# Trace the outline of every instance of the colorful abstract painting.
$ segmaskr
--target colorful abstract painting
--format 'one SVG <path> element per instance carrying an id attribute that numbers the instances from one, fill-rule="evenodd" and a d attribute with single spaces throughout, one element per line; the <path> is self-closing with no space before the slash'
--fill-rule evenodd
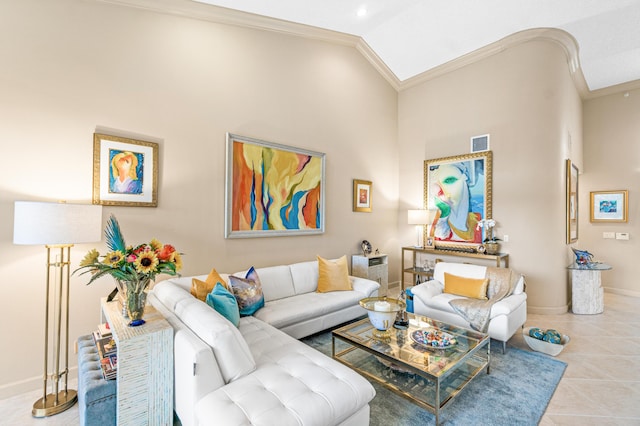
<path id="1" fill-rule="evenodd" d="M 226 234 L 226 238 L 311 234 L 324 232 L 324 154 L 285 146 L 228 133 L 227 137 Z"/>

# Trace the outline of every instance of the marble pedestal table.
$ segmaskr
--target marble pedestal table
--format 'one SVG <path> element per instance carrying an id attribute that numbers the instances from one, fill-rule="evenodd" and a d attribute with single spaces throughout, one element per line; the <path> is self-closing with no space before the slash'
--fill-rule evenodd
<path id="1" fill-rule="evenodd" d="M 598 314 L 603 312 L 604 308 L 603 289 L 601 286 L 601 271 L 613 269 L 612 267 L 603 263 L 593 263 L 586 266 L 574 264 L 568 266 L 572 273 L 572 312 L 575 314 Z"/>

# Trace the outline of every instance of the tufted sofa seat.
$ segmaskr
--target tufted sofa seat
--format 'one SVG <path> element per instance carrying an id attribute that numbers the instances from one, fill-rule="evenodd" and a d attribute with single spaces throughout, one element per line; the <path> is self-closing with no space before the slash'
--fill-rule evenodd
<path id="1" fill-rule="evenodd" d="M 237 328 L 205 303 L 192 296 L 186 288 L 185 278 L 161 281 L 155 285 L 148 299 L 174 328 L 175 411 L 184 425 L 369 425 L 369 403 L 376 393 L 370 383 L 351 369 L 324 355 L 257 317 L 242 317 Z M 331 322 L 343 320 L 345 307 L 350 311 L 348 315 L 362 315 L 349 304 L 339 308 L 327 308 L 315 312 L 314 316 L 291 323 L 295 327 L 288 329 L 307 335 L 331 326 Z M 275 276 L 258 269 L 265 292 L 265 309 L 282 298 L 273 299 L 274 292 L 268 293 Z M 300 309 L 281 302 L 277 306 L 299 313 Z M 341 306 L 343 295 L 337 295 L 336 306 Z M 286 316 L 282 316 L 282 324 L 286 324 Z M 366 297 L 356 294 L 351 297 Z M 368 288 L 372 284 L 362 283 Z"/>

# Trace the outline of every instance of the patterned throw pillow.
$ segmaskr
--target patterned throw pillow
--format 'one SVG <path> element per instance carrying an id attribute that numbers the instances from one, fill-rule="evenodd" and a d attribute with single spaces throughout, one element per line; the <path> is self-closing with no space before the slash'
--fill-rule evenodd
<path id="1" fill-rule="evenodd" d="M 200 280 L 196 278 L 192 278 L 191 294 L 200 300 L 205 301 L 207 296 L 213 289 L 217 283 L 220 283 L 221 285 L 229 290 L 228 286 L 223 278 L 218 273 L 214 267 L 209 274 L 205 281 Z"/>
<path id="2" fill-rule="evenodd" d="M 334 260 L 327 260 L 317 255 L 318 263 L 318 281 L 317 292 L 345 291 L 353 289 L 349 278 L 347 260 L 346 255 L 338 259 Z"/>
<path id="3" fill-rule="evenodd" d="M 247 273 L 245 278 L 237 277 L 233 275 L 229 276 L 229 281 L 238 304 L 240 316 L 248 316 L 252 315 L 258 310 L 264 306 L 264 297 L 259 277 L 253 266 L 252 266 Z"/>
<path id="4" fill-rule="evenodd" d="M 238 305 L 235 296 L 219 283 L 217 283 L 211 292 L 206 296 L 206 303 L 227 319 L 237 327 L 239 324 L 240 317 Z"/>

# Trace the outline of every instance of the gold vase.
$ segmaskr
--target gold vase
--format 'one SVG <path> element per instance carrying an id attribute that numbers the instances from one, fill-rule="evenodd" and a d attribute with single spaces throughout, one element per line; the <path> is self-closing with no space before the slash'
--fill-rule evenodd
<path id="1" fill-rule="evenodd" d="M 499 243 L 495 241 L 489 241 L 484 243 L 485 251 L 486 254 L 495 255 L 499 253 Z"/>

